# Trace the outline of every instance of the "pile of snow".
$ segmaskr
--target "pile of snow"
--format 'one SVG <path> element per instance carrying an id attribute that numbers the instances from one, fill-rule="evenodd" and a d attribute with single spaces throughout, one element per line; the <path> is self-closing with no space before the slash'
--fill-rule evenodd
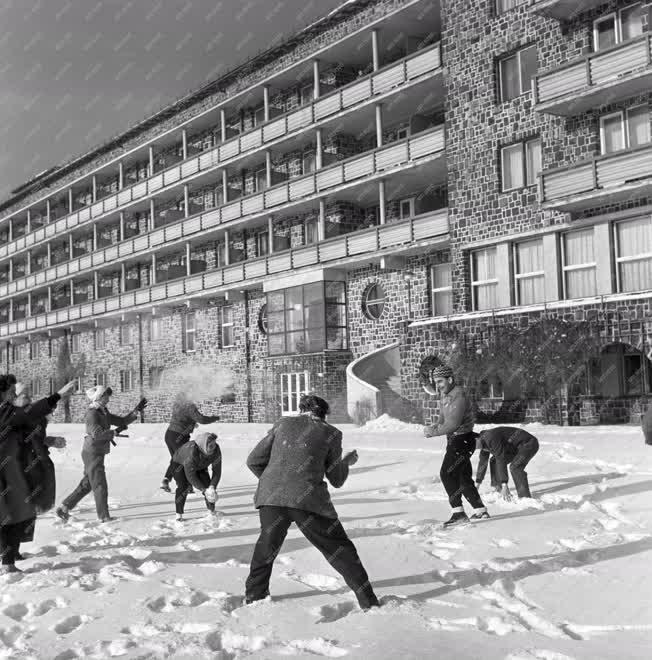
<path id="1" fill-rule="evenodd" d="M 360 433 L 372 433 L 395 432 L 406 432 L 419 433 L 423 436 L 423 425 L 404 422 L 394 418 L 385 413 L 374 419 L 369 421 L 361 427 L 356 430 Z"/>

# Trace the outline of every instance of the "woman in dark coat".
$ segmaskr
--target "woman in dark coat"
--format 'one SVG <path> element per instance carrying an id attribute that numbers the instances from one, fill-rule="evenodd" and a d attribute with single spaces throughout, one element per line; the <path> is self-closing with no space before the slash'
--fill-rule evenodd
<path id="1" fill-rule="evenodd" d="M 16 555 L 26 531 L 36 516 L 36 509 L 33 496 L 21 462 L 20 449 L 25 437 L 33 427 L 33 420 L 43 417 L 53 411 L 61 397 L 74 389 L 74 382 L 68 383 L 58 392 L 36 402 L 27 411 L 14 405 L 16 380 L 14 375 L 0 376 L 0 551 L 2 557 L 2 573 L 8 573 L 20 571 L 15 567 Z"/>

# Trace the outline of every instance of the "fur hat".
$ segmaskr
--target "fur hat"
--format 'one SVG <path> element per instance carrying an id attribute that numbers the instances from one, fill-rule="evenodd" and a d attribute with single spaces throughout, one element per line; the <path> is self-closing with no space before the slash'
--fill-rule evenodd
<path id="1" fill-rule="evenodd" d="M 431 373 L 431 380 L 438 378 L 454 378 L 454 373 L 451 367 L 445 364 L 441 364 L 433 369 Z"/>

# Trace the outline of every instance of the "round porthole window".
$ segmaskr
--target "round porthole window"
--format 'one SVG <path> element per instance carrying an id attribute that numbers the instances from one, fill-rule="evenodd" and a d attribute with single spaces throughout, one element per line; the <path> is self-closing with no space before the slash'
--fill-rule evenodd
<path id="1" fill-rule="evenodd" d="M 268 326 L 267 311 L 267 304 L 263 304 L 259 311 L 258 320 L 258 327 L 260 331 L 263 335 L 267 335 Z"/>
<path id="2" fill-rule="evenodd" d="M 378 320 L 382 315 L 385 305 L 385 292 L 381 285 L 377 283 L 368 285 L 363 294 L 362 301 L 362 309 L 366 317 L 372 320 Z"/>

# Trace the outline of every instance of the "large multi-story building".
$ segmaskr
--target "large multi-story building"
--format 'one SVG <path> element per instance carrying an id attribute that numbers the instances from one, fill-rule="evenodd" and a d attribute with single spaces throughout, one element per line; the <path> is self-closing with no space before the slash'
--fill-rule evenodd
<path id="1" fill-rule="evenodd" d="M 125 400 L 140 391 L 149 397 L 148 420 L 164 420 L 171 392 L 160 384 L 164 369 L 185 370 L 198 365 L 236 373 L 234 397 L 218 406 L 225 420 L 263 422 L 296 410 L 299 392 L 318 390 L 333 403 L 334 418 L 342 420 L 360 401 L 371 400 L 374 411 L 398 394 L 427 412 L 432 404 L 418 387 L 419 361 L 443 347 L 442 327 L 459 326 L 471 335 L 508 324 L 523 326 L 544 314 L 591 320 L 600 326 L 605 345 L 576 391 L 581 422 L 633 420 L 652 388 L 649 337 L 652 333 L 652 9 L 649 2 L 577 0 L 361 0 L 350 2 L 298 34 L 76 160 L 43 173 L 16 190 L 0 207 L 0 336 L 6 369 L 31 382 L 36 395 L 48 390 L 62 340 L 84 360 L 82 387 L 109 381 Z M 496 381 L 486 383 L 489 403 L 516 396 Z"/>

